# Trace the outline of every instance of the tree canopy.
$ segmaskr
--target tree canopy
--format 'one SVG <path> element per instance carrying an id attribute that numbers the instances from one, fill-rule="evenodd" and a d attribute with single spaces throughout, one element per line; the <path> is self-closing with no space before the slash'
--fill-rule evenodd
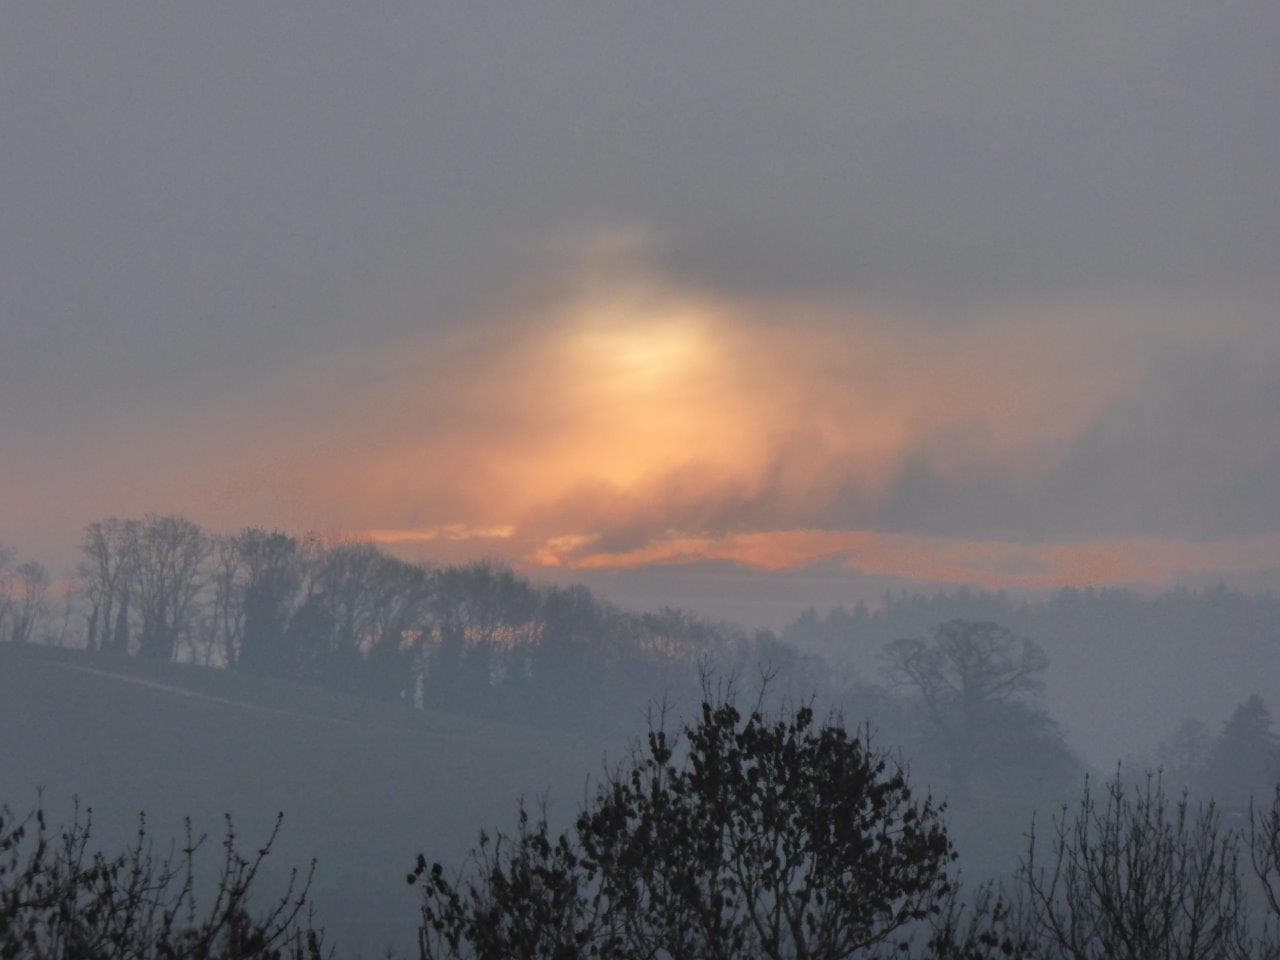
<path id="1" fill-rule="evenodd" d="M 421 856 L 409 880 L 420 885 L 423 898 L 422 953 L 429 960 L 524 958 L 808 958 L 829 960 L 916 949 L 969 957 L 985 936 L 994 948 L 997 937 L 976 925 L 961 937 L 954 926 L 955 854 L 936 802 L 915 796 L 902 770 L 887 755 L 834 721 L 819 723 L 808 706 L 774 718 L 757 709 L 743 715 L 731 701 L 707 702 L 677 737 L 655 728 L 627 763 L 610 774 L 583 806 L 570 830 L 553 835 L 545 816 L 532 820 L 522 806 L 515 833 L 481 837 L 470 871 L 453 877 Z"/>

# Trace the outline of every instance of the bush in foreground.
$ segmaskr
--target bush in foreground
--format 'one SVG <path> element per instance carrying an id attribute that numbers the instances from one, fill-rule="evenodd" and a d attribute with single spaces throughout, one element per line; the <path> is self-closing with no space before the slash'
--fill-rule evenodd
<path id="1" fill-rule="evenodd" d="M 112 857 L 91 848 L 91 813 L 82 819 L 78 808 L 70 826 L 53 836 L 41 808 L 19 821 L 6 808 L 0 811 L 0 958 L 40 960 L 317 960 L 324 955 L 321 935 L 310 924 L 309 893 L 311 873 L 292 872 L 285 892 L 262 908 L 252 901 L 258 872 L 279 831 L 280 817 L 266 843 L 249 855 L 241 854 L 229 819 L 222 845 L 222 869 L 210 901 L 201 907 L 197 858 L 206 838 L 194 838 L 188 823 L 185 846 L 179 851 L 156 857 L 143 820 L 132 845 L 123 853 Z"/>
<path id="2" fill-rule="evenodd" d="M 774 719 L 755 711 L 745 716 L 730 702 L 704 703 L 699 718 L 673 739 L 660 729 L 651 730 L 645 746 L 600 786 L 566 833 L 552 835 L 544 816 L 532 820 L 522 808 L 514 835 L 482 836 L 470 872 L 453 878 L 421 857 L 409 878 L 424 894 L 420 946 L 424 960 L 699 958 L 809 958 L 819 960 L 878 955 L 960 957 L 1014 956 L 1017 947 L 996 932 L 1005 909 L 990 899 L 976 912 L 958 906 L 952 866 L 955 856 L 937 804 L 914 796 L 901 768 L 838 723 L 819 724 L 808 707 Z"/>

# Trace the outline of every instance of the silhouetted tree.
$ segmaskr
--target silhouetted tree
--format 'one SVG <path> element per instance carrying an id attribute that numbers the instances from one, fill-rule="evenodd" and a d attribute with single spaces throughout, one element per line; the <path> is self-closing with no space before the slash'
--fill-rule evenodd
<path id="1" fill-rule="evenodd" d="M 1280 957 L 1280 928 L 1276 927 L 1280 919 L 1280 783 L 1274 787 L 1269 807 L 1266 803 L 1251 804 L 1249 814 L 1249 842 L 1250 864 L 1262 895 L 1263 902 L 1270 921 L 1268 932 L 1271 938 L 1272 957 Z"/>
<path id="2" fill-rule="evenodd" d="M 414 703 L 422 649 L 432 628 L 431 605 L 434 588 L 431 574 L 425 567 L 384 556 L 380 567 L 378 597 L 370 615 L 367 635 L 362 645 L 364 660 L 362 675 L 366 692 L 382 698 Z"/>
<path id="3" fill-rule="evenodd" d="M 204 663 L 230 669 L 236 666 L 243 647 L 244 627 L 244 591 L 247 574 L 246 567 L 240 551 L 239 536 L 218 535 L 213 537 L 206 579 L 208 594 L 208 600 L 203 611 L 201 630 Z"/>
<path id="4" fill-rule="evenodd" d="M 1249 930 L 1240 865 L 1240 833 L 1224 826 L 1213 803 L 1193 808 L 1185 796 L 1171 801 L 1157 779 L 1130 790 L 1116 777 L 1099 800 L 1087 785 L 1075 812 L 1055 818 L 1047 837 L 1032 831 L 1020 877 L 1026 896 L 1021 919 L 1026 937 L 1037 945 L 1036 956 L 1049 960 L 1209 960 L 1274 956 L 1273 947 L 1253 941 Z"/>
<path id="5" fill-rule="evenodd" d="M 129 601 L 137 555 L 138 521 L 113 517 L 91 523 L 85 529 L 81 547 L 83 558 L 77 569 L 90 607 L 86 627 L 86 645 L 89 650 L 103 649 L 121 653 L 129 653 Z"/>
<path id="6" fill-rule="evenodd" d="M 182 517 L 148 515 L 138 528 L 136 537 L 132 542 L 134 556 L 131 569 L 141 622 L 138 655 L 151 659 L 172 660 L 183 632 L 189 624 L 196 598 L 201 586 L 201 566 L 211 550 L 210 541 L 198 525 Z"/>
<path id="7" fill-rule="evenodd" d="M 603 707 L 604 684 L 591 682 L 591 676 L 600 666 L 600 656 L 610 641 L 607 608 L 584 587 L 551 587 L 543 592 L 537 616 L 541 628 L 536 642 L 525 645 L 521 668 L 508 677 L 508 687 L 518 700 L 523 714 L 544 721 L 555 721 L 564 704 L 573 703 L 580 715 L 597 716 Z"/>
<path id="8" fill-rule="evenodd" d="M 239 587 L 239 649 L 229 648 L 228 652 L 236 654 L 228 663 L 265 673 L 286 674 L 296 657 L 291 654 L 286 636 L 305 574 L 303 558 L 297 540 L 280 532 L 251 528 L 243 531 L 232 542 L 241 583 Z M 229 632 L 237 626 L 235 615 L 227 615 Z M 235 591 L 237 575 L 233 573 L 226 589 Z M 235 635 L 228 632 L 228 642 Z"/>
<path id="9" fill-rule="evenodd" d="M 938 626 L 930 639 L 900 639 L 885 646 L 886 673 L 896 686 L 908 689 L 919 698 L 934 738 L 941 742 L 949 758 L 953 780 L 963 786 L 975 767 L 1016 747 L 1018 741 L 1057 739 L 1048 717 L 1025 698 L 1042 693 L 1048 658 L 1033 640 L 1018 636 L 996 623 L 952 620 Z M 1004 750 L 994 751 L 992 746 L 1000 742 Z"/>
<path id="10" fill-rule="evenodd" d="M 310 923 L 309 892 L 312 873 L 292 872 L 286 890 L 274 902 L 253 902 L 255 880 L 280 828 L 280 818 L 270 837 L 253 854 L 241 854 L 229 821 L 223 843 L 222 867 L 212 898 L 202 907 L 197 885 L 197 859 L 206 839 L 193 837 L 188 824 L 186 842 L 179 852 L 157 860 L 142 821 L 133 845 L 113 857 L 91 847 L 91 816 L 81 821 L 78 806 L 75 820 L 57 834 L 51 833 L 39 808 L 23 820 L 14 819 L 7 808 L 0 810 L 0 957 L 39 960 L 317 960 L 325 956 L 321 935 Z"/>
<path id="11" fill-rule="evenodd" d="M 682 741 L 653 728 L 643 749 L 604 783 L 582 809 L 572 830 L 554 837 L 544 817 L 532 822 L 522 808 L 514 835 L 481 836 L 472 873 L 453 879 L 421 857 L 409 879 L 423 891 L 422 955 L 426 958 L 555 958 L 811 958 L 815 960 L 868 956 L 882 949 L 923 951 L 934 956 L 1012 955 L 1014 947 L 994 933 L 988 916 L 963 929 L 955 920 L 952 848 L 935 803 L 914 798 L 901 769 L 837 723 L 818 724 L 807 707 L 776 720 L 720 702 L 704 703 L 698 722 L 684 727 Z"/>
<path id="12" fill-rule="evenodd" d="M 1252 797 L 1266 795 L 1280 778 L 1280 742 L 1274 732 L 1271 714 L 1261 697 L 1255 694 L 1237 706 L 1212 746 L 1204 768 L 1204 789 L 1217 798 L 1226 814 L 1238 817 L 1245 815 Z"/>
<path id="13" fill-rule="evenodd" d="M 1017 636 L 997 623 L 953 620 L 938 625 L 931 639 L 900 639 L 885 648 L 889 675 L 896 683 L 913 688 L 920 696 L 931 717 L 937 723 L 953 722 L 957 717 L 974 724 L 991 705 L 1005 703 L 1027 693 L 1038 694 L 1044 690 L 1043 673 L 1049 662 L 1045 654 L 1032 639 Z"/>
<path id="14" fill-rule="evenodd" d="M 466 654 L 466 642 L 460 617 L 450 608 L 446 606 L 439 610 L 437 624 L 425 655 L 426 671 L 422 681 L 422 695 L 425 706 L 450 708 L 461 705 L 463 698 L 461 688 L 463 659 Z"/>
<path id="15" fill-rule="evenodd" d="M 537 589 L 502 565 L 484 562 L 435 570 L 430 607 L 433 623 L 427 656 L 428 670 L 424 682 L 424 695 L 429 703 L 445 706 L 469 705 L 488 713 L 502 708 L 498 685 L 510 680 L 516 688 L 527 673 L 527 649 L 541 640 L 542 632 L 536 619 L 541 601 Z"/>
<path id="16" fill-rule="evenodd" d="M 48 598 L 51 579 L 42 564 L 34 561 L 27 561 L 16 568 L 15 575 L 17 594 L 10 607 L 11 628 L 10 639 L 18 644 L 32 641 L 37 627 L 48 613 Z"/>

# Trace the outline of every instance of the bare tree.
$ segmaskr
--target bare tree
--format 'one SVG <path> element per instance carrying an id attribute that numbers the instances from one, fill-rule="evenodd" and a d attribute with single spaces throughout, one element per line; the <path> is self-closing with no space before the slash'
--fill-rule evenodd
<path id="1" fill-rule="evenodd" d="M 71 631 L 71 624 L 74 616 L 81 611 L 80 602 L 82 598 L 80 593 L 74 589 L 64 589 L 62 593 L 62 599 L 55 629 L 50 631 L 49 636 L 51 642 L 55 645 L 61 647 L 67 646 Z"/>
<path id="2" fill-rule="evenodd" d="M 212 539 L 207 584 L 209 599 L 201 626 L 203 654 L 202 658 L 206 665 L 235 666 L 242 646 L 245 616 L 244 598 L 246 567 L 240 549 L 239 536 L 218 535 Z"/>
<path id="3" fill-rule="evenodd" d="M 16 568 L 17 597 L 12 601 L 11 610 L 12 624 L 10 634 L 11 640 L 16 643 L 28 643 L 35 637 L 36 628 L 48 613 L 48 598 L 50 586 L 50 576 L 39 562 L 27 561 Z"/>
<path id="4" fill-rule="evenodd" d="M 974 771 L 996 761 L 1016 757 L 1027 763 L 1059 759 L 1048 764 L 1054 770 L 1070 765 L 1058 731 L 1044 710 L 1030 698 L 1043 691 L 1043 673 L 1049 660 L 1035 641 L 1015 635 L 997 623 L 954 620 L 938 625 L 931 638 L 900 639 L 885 646 L 886 672 L 894 685 L 910 689 L 918 696 L 926 722 L 926 740 L 944 752 L 954 791 L 968 790 Z"/>
<path id="5" fill-rule="evenodd" d="M 1251 804 L 1249 818 L 1249 842 L 1250 862 L 1267 919 L 1262 935 L 1270 948 L 1269 958 L 1280 957 L 1280 783 L 1275 788 L 1269 808 Z"/>
<path id="6" fill-rule="evenodd" d="M 239 533 L 230 544 L 242 570 L 234 575 L 243 578 L 239 586 L 233 581 L 226 588 L 238 592 L 240 624 L 228 622 L 227 663 L 270 672 L 283 672 L 290 663 L 286 645 L 286 636 L 291 619 L 303 601 L 301 595 L 314 559 L 311 546 L 281 532 L 251 528 Z M 239 639 L 235 647 L 230 644 L 235 636 L 232 627 L 238 627 Z"/>
<path id="7" fill-rule="evenodd" d="M 1212 803 L 1192 808 L 1185 795 L 1171 802 L 1158 780 L 1149 778 L 1144 786 L 1128 789 L 1117 776 L 1098 799 L 1087 784 L 1073 816 L 1064 809 L 1045 838 L 1033 829 L 1020 874 L 1025 898 L 1022 921 L 1029 939 L 1039 944 L 1039 955 L 1048 960 L 1228 960 L 1270 956 L 1249 935 L 1240 867 L 1240 833 L 1224 827 Z"/>
<path id="8" fill-rule="evenodd" d="M 137 521 L 112 517 L 87 525 L 81 545 L 83 557 L 77 569 L 89 606 L 86 628 L 86 647 L 91 650 L 101 649 L 127 653 L 129 642 L 129 603 L 139 526 Z"/>
<path id="9" fill-rule="evenodd" d="M 376 602 L 370 618 L 365 651 L 366 688 L 377 694 L 405 702 L 413 702 L 416 687 L 415 663 L 433 624 L 431 607 L 434 594 L 432 577 L 426 567 L 383 555 Z"/>
<path id="10" fill-rule="evenodd" d="M 123 852 L 112 857 L 94 848 L 90 811 L 83 816 L 77 803 L 75 819 L 59 831 L 51 831 L 40 808 L 21 820 L 0 807 L 0 956 L 41 960 L 88 960 L 93 957 L 138 960 L 322 960 L 333 955 L 324 949 L 322 933 L 311 924 L 310 885 L 315 863 L 307 872 L 292 871 L 283 892 L 273 901 L 260 897 L 258 875 L 278 835 L 281 817 L 269 837 L 255 850 L 243 852 L 228 818 L 216 888 L 207 900 L 200 897 L 201 853 L 207 838 L 194 836 L 188 822 L 185 843 L 167 856 L 156 855 L 142 819 L 134 842 Z"/>
<path id="11" fill-rule="evenodd" d="M 887 672 L 896 684 L 913 688 L 920 694 L 931 717 L 937 723 L 948 722 L 957 709 L 963 718 L 974 718 L 986 705 L 1010 701 L 1024 694 L 1038 694 L 1044 690 L 1043 673 L 1048 664 L 1048 657 L 1033 640 L 1015 635 L 1005 627 L 992 622 L 953 620 L 938 625 L 931 640 L 913 638 L 894 641 L 886 646 Z"/>
<path id="12" fill-rule="evenodd" d="M 193 606 L 201 587 L 201 565 L 210 553 L 210 541 L 198 525 L 182 517 L 148 515 L 141 524 L 136 540 L 133 567 L 134 581 L 141 619 L 139 655 L 153 659 L 172 659 L 193 611 Z"/>

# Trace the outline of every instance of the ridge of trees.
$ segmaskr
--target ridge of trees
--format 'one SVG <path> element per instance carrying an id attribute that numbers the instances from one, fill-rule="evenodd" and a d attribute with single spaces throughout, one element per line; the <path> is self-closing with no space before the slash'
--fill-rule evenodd
<path id="1" fill-rule="evenodd" d="M 198 663 L 318 686 L 345 695 L 555 727 L 622 733 L 661 691 L 677 702 L 696 702 L 699 664 L 726 674 L 771 671 L 776 685 L 796 694 L 817 692 L 823 702 L 875 721 L 885 738 L 903 746 L 927 782 L 946 790 L 974 847 L 1004 852 L 985 866 L 997 869 L 1015 853 L 1001 823 L 1057 799 L 1083 770 L 1042 700 L 1048 659 L 1041 644 L 989 618 L 953 618 L 913 631 L 889 632 L 956 605 L 979 614 L 994 607 L 1016 618 L 1032 610 L 1068 611 L 1099 602 L 1139 611 L 1199 609 L 1205 602 L 1268 606 L 1266 598 L 1243 598 L 1222 589 L 1143 600 L 1121 591 L 1065 591 L 1043 604 L 1017 603 L 994 593 L 890 597 L 880 612 L 861 607 L 796 621 L 813 629 L 870 625 L 885 638 L 874 650 L 875 680 L 841 677 L 814 655 L 797 650 L 799 626 L 778 636 L 707 621 L 673 609 L 648 614 L 622 611 L 581 587 L 540 587 L 494 563 L 438 567 L 406 562 L 365 543 L 331 542 L 253 528 L 228 536 L 211 535 L 184 518 L 149 515 L 140 519 L 109 518 L 86 526 L 77 581 L 64 606 L 59 635 L 102 653 Z M 1260 700 L 1232 731 L 1180 727 L 1154 758 L 1171 780 L 1202 796 L 1212 792 L 1237 817 L 1249 796 L 1280 775 L 1265 705 Z M 15 565 L 7 554 L 0 564 L 0 636 L 21 642 L 39 638 L 33 624 L 51 615 L 50 579 L 38 564 Z"/>
<path id="2" fill-rule="evenodd" d="M 633 614 L 604 601 L 584 587 L 538 586 L 496 562 L 440 566 L 404 561 L 366 542 L 333 542 L 253 527 L 232 535 L 212 535 L 186 518 L 150 514 L 140 518 L 106 518 L 85 526 L 75 579 L 62 596 L 62 622 L 52 631 L 49 577 L 37 563 L 14 567 L 8 554 L 0 555 L 0 639 L 24 643 L 43 639 L 104 654 L 193 663 L 298 681 L 354 696 L 556 726 L 612 730 L 641 714 L 655 690 L 691 692 L 699 661 L 730 668 L 754 659 L 785 661 L 787 671 L 816 677 L 821 672 L 771 638 L 725 623 L 713 623 L 675 609 Z"/>

